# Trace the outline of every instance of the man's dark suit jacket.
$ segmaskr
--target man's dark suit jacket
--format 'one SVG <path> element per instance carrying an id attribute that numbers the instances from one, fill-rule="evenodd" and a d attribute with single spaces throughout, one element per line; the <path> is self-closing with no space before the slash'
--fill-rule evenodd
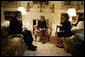
<path id="1" fill-rule="evenodd" d="M 24 39 L 28 46 L 29 43 L 32 43 L 33 39 L 32 35 L 30 31 L 26 30 L 23 31 L 22 28 L 22 21 L 17 19 L 16 17 L 14 18 L 10 21 L 9 32 L 11 34 L 22 34 L 24 37 Z"/>
<path id="2" fill-rule="evenodd" d="M 21 34 L 22 30 L 22 21 L 17 19 L 15 16 L 10 22 L 9 31 L 9 33 L 14 34 Z"/>

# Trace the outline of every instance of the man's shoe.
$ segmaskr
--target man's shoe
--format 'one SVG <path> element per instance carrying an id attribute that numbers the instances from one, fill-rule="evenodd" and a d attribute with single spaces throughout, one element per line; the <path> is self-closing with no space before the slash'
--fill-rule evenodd
<path id="1" fill-rule="evenodd" d="M 38 47 L 33 45 L 34 48 L 36 48 Z"/>
<path id="2" fill-rule="evenodd" d="M 32 44 L 33 49 L 34 48 L 37 48 L 37 46 L 35 46 Z"/>

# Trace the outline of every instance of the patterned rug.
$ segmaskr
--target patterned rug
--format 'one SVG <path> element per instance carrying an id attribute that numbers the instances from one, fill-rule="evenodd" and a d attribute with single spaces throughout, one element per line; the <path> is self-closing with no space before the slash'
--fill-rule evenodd
<path id="1" fill-rule="evenodd" d="M 59 48 L 54 45 L 55 44 L 50 43 L 46 43 L 44 44 L 40 42 L 33 42 L 33 44 L 37 46 L 37 50 L 36 51 L 32 51 L 28 50 L 25 51 L 23 56 L 70 56 L 72 55 L 68 53 L 63 49 L 65 48 Z"/>

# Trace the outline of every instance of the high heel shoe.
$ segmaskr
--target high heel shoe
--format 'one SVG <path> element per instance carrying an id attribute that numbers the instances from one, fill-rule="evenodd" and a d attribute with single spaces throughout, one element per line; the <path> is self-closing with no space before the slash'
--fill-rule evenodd
<path id="1" fill-rule="evenodd" d="M 59 48 L 64 48 L 63 45 L 60 45 Z"/>

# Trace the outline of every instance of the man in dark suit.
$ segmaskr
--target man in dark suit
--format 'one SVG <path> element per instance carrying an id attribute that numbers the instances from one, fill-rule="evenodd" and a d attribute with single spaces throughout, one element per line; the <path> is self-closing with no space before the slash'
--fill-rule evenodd
<path id="1" fill-rule="evenodd" d="M 37 47 L 38 46 L 34 46 L 33 43 L 32 45 L 33 39 L 31 32 L 29 31 L 25 28 L 22 29 L 22 15 L 20 11 L 16 11 L 15 17 L 11 20 L 10 20 L 9 33 L 12 34 L 22 34 L 24 36 L 24 40 L 26 44 L 27 45 L 29 50 L 35 51 Z M 23 29 L 24 29 L 24 30 L 23 31 Z"/>

